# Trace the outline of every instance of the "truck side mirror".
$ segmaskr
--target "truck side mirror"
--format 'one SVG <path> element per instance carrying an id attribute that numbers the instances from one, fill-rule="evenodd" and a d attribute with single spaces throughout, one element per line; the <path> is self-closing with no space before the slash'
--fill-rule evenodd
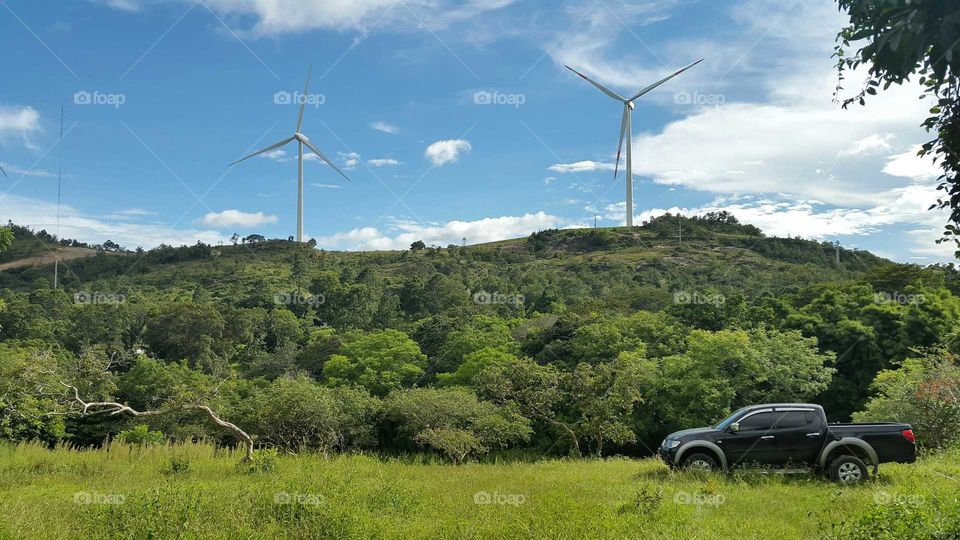
<path id="1" fill-rule="evenodd" d="M 739 431 L 740 430 L 740 426 L 739 422 L 734 422 L 730 424 L 729 428 L 731 432 L 735 433 Z"/>

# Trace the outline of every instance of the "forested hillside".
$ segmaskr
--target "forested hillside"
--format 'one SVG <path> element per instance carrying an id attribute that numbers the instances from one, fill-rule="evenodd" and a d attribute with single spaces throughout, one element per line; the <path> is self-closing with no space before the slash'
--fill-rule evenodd
<path id="1" fill-rule="evenodd" d="M 647 454 L 668 431 L 708 423 L 744 404 L 766 401 L 818 401 L 836 421 L 858 412 L 865 418 L 924 422 L 919 399 L 942 400 L 943 395 L 911 392 L 922 388 L 957 388 L 956 354 L 960 348 L 960 274 L 955 267 L 898 265 L 868 253 L 800 239 L 772 238 L 724 213 L 693 219 L 667 215 L 635 228 L 542 231 L 523 239 L 473 246 L 425 247 L 419 242 L 404 252 L 329 252 L 287 241 L 259 241 L 254 234 L 241 244 L 110 252 L 61 264 L 61 290 L 51 290 L 51 266 L 18 267 L 0 272 L 0 437 L 96 444 L 141 424 L 175 439 L 210 437 L 229 442 L 236 440 L 191 411 L 142 419 L 125 416 L 43 416 L 44 411 L 75 411 L 80 401 L 65 387 L 75 387 L 85 402 L 112 399 L 141 411 L 204 403 L 252 435 L 259 446 L 340 450 L 364 448 L 387 452 L 434 450 L 456 461 L 500 449 L 522 449 L 539 454 Z M 20 232 L 8 253 L 36 239 Z M 882 383 L 892 377 L 904 381 L 895 391 Z"/>

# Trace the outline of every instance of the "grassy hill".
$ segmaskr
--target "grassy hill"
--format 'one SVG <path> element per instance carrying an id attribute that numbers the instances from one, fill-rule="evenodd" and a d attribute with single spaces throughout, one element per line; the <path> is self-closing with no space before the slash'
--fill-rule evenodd
<path id="1" fill-rule="evenodd" d="M 307 267 L 307 279 L 320 270 L 369 269 L 388 281 L 436 272 L 494 286 L 523 289 L 524 280 L 534 274 L 559 283 L 564 275 L 578 274 L 584 287 L 574 287 L 576 293 L 586 293 L 583 303 L 614 282 L 626 280 L 646 292 L 708 287 L 726 293 L 741 293 L 751 297 L 798 288 L 815 283 L 853 279 L 890 262 L 865 251 L 841 249 L 839 265 L 832 244 L 800 239 L 767 237 L 751 226 L 674 217 L 631 228 L 548 230 L 523 238 L 464 247 L 430 248 L 420 251 L 332 252 L 280 240 L 233 246 L 161 247 L 147 252 L 101 253 L 88 259 L 67 261 L 62 270 L 62 281 L 67 289 L 97 287 L 138 289 L 145 292 L 174 288 L 194 289 L 200 287 L 216 298 L 248 293 L 251 287 L 288 288 L 294 285 L 291 271 L 294 259 L 302 258 Z M 0 287 L 26 291 L 53 275 L 49 265 L 6 267 L 0 274 Z M 3 263 L 35 256 L 39 248 L 35 238 L 17 239 Z M 528 290 L 527 306 L 536 305 L 537 291 Z M 646 307 L 640 298 L 629 298 L 633 308 Z M 684 224 L 682 242 L 677 236 L 678 219 Z"/>

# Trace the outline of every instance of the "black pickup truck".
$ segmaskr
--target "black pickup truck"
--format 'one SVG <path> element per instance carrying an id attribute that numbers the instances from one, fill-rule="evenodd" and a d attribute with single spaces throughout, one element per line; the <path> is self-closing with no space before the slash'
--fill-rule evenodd
<path id="1" fill-rule="evenodd" d="M 896 423 L 858 424 L 828 424 L 824 410 L 817 404 L 763 404 L 741 408 L 715 426 L 685 430 L 669 434 L 661 444 L 659 455 L 670 467 L 729 471 L 735 468 L 750 465 L 791 469 L 801 467 L 828 474 L 832 480 L 846 484 L 856 483 L 869 478 L 868 463 L 876 475 L 880 462 L 913 463 L 916 458 L 915 437 L 911 425 Z"/>

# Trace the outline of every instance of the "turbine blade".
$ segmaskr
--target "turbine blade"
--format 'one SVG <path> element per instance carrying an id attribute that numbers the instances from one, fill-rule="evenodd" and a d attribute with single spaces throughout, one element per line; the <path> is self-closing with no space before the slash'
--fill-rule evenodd
<path id="1" fill-rule="evenodd" d="M 290 137 L 279 142 L 267 147 L 250 154 L 240 159 L 229 164 L 228 167 L 230 167 L 248 159 L 258 155 L 275 149 L 285 145 L 294 140 L 296 137 Z"/>
<path id="2" fill-rule="evenodd" d="M 638 98 L 661 85 L 703 61 L 703 59 L 701 59 L 684 68 L 679 70 L 665 78 L 657 82 L 646 87 L 638 92 L 626 101 L 633 101 Z"/>
<path id="3" fill-rule="evenodd" d="M 592 80 L 583 74 L 577 71 L 570 67 L 565 65 L 566 68 L 573 72 L 610 97 L 617 100 L 622 102 L 626 100 L 614 92 L 608 89 L 602 85 Z"/>
<path id="4" fill-rule="evenodd" d="M 312 72 L 312 63 L 308 70 L 308 74 L 305 85 L 301 100 L 298 116 L 296 131 L 299 133 L 301 129 L 305 106 L 307 101 L 306 97 L 308 90 Z"/>
<path id="5" fill-rule="evenodd" d="M 4 177 L 8 177 L 7 173 L 6 173 L 2 167 L 0 167 L 0 173 L 2 173 Z"/>
<path id="6" fill-rule="evenodd" d="M 352 182 L 345 174 L 314 145 L 310 142 L 304 139 L 303 144 L 306 146 L 314 153 L 323 160 L 342 176 L 349 182 Z"/>
<path id="7" fill-rule="evenodd" d="M 618 174 L 618 170 L 620 158 L 627 126 L 628 114 L 630 114 L 629 106 L 625 104 L 623 113 L 620 133 L 620 137 L 617 149 L 617 156 L 616 161 L 614 178 L 616 178 Z"/>

